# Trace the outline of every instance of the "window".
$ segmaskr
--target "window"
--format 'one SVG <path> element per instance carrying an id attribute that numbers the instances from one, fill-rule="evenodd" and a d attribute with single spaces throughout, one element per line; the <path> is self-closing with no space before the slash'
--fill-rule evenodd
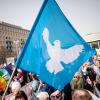
<path id="1" fill-rule="evenodd" d="M 7 37 L 6 38 L 7 40 Z"/>
<path id="2" fill-rule="evenodd" d="M 6 41 L 6 46 L 7 50 L 12 50 L 12 42 L 10 41 Z"/>

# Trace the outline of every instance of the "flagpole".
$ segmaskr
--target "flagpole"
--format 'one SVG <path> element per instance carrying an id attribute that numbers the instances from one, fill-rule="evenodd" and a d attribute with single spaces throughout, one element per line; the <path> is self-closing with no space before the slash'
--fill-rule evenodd
<path id="1" fill-rule="evenodd" d="M 14 68 L 14 69 L 11 76 L 6 88 L 4 93 L 2 97 L 2 100 L 4 100 L 4 98 L 8 89 L 9 86 L 13 77 L 16 70 L 16 68 Z"/>

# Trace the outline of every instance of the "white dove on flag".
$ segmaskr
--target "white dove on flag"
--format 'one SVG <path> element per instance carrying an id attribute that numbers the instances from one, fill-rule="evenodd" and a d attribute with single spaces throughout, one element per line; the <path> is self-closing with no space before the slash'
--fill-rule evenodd
<path id="1" fill-rule="evenodd" d="M 61 63 L 62 62 L 64 62 L 66 64 L 71 63 L 77 59 L 80 55 L 80 54 L 83 50 L 83 45 L 75 45 L 67 49 L 63 49 L 61 48 L 61 44 L 60 40 L 56 40 L 54 41 L 54 45 L 51 44 L 49 40 L 49 32 L 47 28 L 45 27 L 43 31 L 43 39 L 46 44 L 48 53 L 50 57 L 50 58 L 46 63 L 47 70 L 51 73 L 52 73 L 56 74 L 64 69 L 64 68 Z"/>

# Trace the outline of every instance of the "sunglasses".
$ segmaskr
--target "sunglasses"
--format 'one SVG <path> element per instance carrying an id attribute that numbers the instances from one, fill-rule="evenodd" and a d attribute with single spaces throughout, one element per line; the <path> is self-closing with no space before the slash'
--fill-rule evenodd
<path id="1" fill-rule="evenodd" d="M 61 98 L 61 96 L 51 96 L 51 100 L 56 99 L 57 99 L 57 100 Z"/>
<path id="2" fill-rule="evenodd" d="M 74 78 L 80 78 L 78 76 L 74 76 Z"/>

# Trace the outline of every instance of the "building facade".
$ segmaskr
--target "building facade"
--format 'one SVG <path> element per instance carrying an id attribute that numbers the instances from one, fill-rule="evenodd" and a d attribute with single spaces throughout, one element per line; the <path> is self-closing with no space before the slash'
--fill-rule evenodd
<path id="1" fill-rule="evenodd" d="M 10 57 L 17 58 L 18 55 L 20 51 L 23 46 L 23 45 L 25 42 L 29 32 L 29 30 L 21 28 L 21 27 L 14 25 L 4 22 L 0 22 L 0 63 L 6 63 L 6 59 Z"/>
<path id="2" fill-rule="evenodd" d="M 99 32 L 97 33 L 92 33 L 84 35 L 83 38 L 89 43 L 91 47 L 98 49 L 100 49 L 100 33 Z"/>
<path id="3" fill-rule="evenodd" d="M 25 42 L 29 32 L 29 30 L 25 29 L 24 29 L 21 27 L 14 25 L 4 22 L 0 22 L 0 64 L 5 63 L 7 63 L 7 57 L 8 59 L 11 58 L 10 61 L 13 57 L 14 59 L 17 58 L 18 55 L 23 46 L 23 45 Z M 100 33 L 90 33 L 92 34 L 87 34 L 82 37 L 86 40 L 86 43 L 87 41 L 90 45 L 90 46 L 95 48 L 100 49 Z"/>

